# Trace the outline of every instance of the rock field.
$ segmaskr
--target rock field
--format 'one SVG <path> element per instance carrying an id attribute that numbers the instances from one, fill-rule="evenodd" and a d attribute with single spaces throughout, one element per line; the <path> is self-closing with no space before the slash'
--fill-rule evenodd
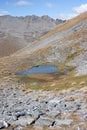
<path id="1" fill-rule="evenodd" d="M 49 128 L 55 129 L 61 128 L 61 130 L 67 130 L 71 128 L 75 128 L 77 130 L 82 130 L 83 126 L 85 126 L 85 129 L 83 130 L 86 130 L 87 126 L 86 124 L 87 120 L 87 88 L 79 89 L 81 90 L 70 91 L 64 92 L 64 90 L 59 93 L 60 92 L 44 91 L 33 91 L 29 93 L 26 94 L 20 90 L 21 86 L 20 84 L 15 84 L 15 82 L 11 81 L 10 82 L 3 79 L 1 80 L 0 81 L 1 86 L 0 97 L 0 129 L 6 128 L 9 130 L 12 126 L 16 125 L 14 126 L 16 127 L 11 129 L 13 130 L 20 130 L 28 126 L 28 125 L 33 126 L 38 126 L 42 127 L 46 126 Z"/>

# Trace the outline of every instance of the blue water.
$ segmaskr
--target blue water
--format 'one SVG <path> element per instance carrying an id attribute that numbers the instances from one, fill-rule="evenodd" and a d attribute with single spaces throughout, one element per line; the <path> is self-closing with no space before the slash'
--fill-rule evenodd
<path id="1" fill-rule="evenodd" d="M 50 73 L 58 72 L 58 68 L 54 66 L 48 65 L 44 65 L 40 66 L 36 66 L 26 71 L 16 73 L 16 75 L 22 75 L 22 76 L 30 74 L 37 74 Z"/>

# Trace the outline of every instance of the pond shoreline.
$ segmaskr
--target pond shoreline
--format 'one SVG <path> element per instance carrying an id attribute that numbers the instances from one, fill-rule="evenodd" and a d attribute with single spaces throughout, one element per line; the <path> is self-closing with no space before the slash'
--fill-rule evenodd
<path id="1" fill-rule="evenodd" d="M 21 72 L 17 72 L 16 75 L 22 75 L 23 76 L 33 74 L 46 74 L 58 72 L 58 68 L 54 66 L 50 65 L 38 65 L 36 66 L 35 66 L 31 68 L 28 70 Z"/>

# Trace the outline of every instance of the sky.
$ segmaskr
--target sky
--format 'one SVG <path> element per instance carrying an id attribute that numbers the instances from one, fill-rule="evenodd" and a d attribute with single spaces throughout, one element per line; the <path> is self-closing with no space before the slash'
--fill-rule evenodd
<path id="1" fill-rule="evenodd" d="M 61 19 L 68 19 L 72 18 L 85 11 L 87 11 L 87 0 L 0 0 L 0 16 L 5 15 L 20 16 L 35 15 L 39 16 L 48 15 L 53 18 L 58 19 L 56 18 Z"/>

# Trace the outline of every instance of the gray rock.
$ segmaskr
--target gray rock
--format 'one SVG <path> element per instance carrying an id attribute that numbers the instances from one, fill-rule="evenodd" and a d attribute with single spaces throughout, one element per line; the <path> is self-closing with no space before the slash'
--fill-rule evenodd
<path id="1" fill-rule="evenodd" d="M 46 116 L 41 116 L 35 123 L 35 125 L 40 126 L 52 126 L 52 125 L 54 121 L 54 120 Z"/>
<path id="2" fill-rule="evenodd" d="M 74 47 L 72 47 L 71 54 L 75 54 L 76 52 L 76 48 Z"/>
<path id="3" fill-rule="evenodd" d="M 56 109 L 53 108 L 53 110 L 49 112 L 46 112 L 46 116 L 47 115 L 51 117 L 54 118 L 60 115 L 62 113 Z"/>
<path id="4" fill-rule="evenodd" d="M 69 125 L 74 121 L 70 119 L 60 119 L 62 120 L 56 119 L 55 121 L 55 125 Z"/>
<path id="5" fill-rule="evenodd" d="M 31 116 L 32 117 L 37 118 L 44 113 L 42 113 L 42 112 L 37 109 L 36 110 L 32 111 L 34 110 L 28 110 L 27 114 Z"/>
<path id="6" fill-rule="evenodd" d="M 67 127 L 75 120 L 68 119 L 66 119 L 70 117 L 70 114 L 74 114 L 75 111 L 76 117 L 77 118 L 79 118 L 80 122 L 78 123 L 85 122 L 87 119 L 87 117 L 86 100 L 83 100 L 86 96 L 85 90 L 81 90 L 65 93 L 67 94 L 55 95 L 53 93 L 49 91 L 49 92 L 44 91 L 42 92 L 40 91 L 36 92 L 36 91 L 26 94 L 22 94 L 24 93 L 17 89 L 13 90 L 15 91 L 11 90 L 7 91 L 7 88 L 5 91 L 5 85 L 4 87 L 4 91 L 0 92 L 0 118 L 1 122 L 0 127 L 5 127 L 1 125 L 5 124 L 3 122 L 4 120 L 7 124 L 16 125 L 17 125 L 17 129 L 14 130 L 17 130 L 22 129 L 19 126 L 25 127 L 27 125 L 34 125 L 45 126 L 43 125 L 50 126 L 56 128 L 63 124 L 68 126 L 65 127 Z M 80 98 L 75 98 L 75 100 L 66 100 L 72 97 L 72 99 L 75 95 L 76 96 Z M 40 95 L 46 95 L 42 97 L 37 99 L 37 98 Z M 12 93 L 16 93 L 16 98 L 14 97 Z M 9 89 L 9 85 L 6 84 L 6 88 L 8 87 Z M 6 107 L 6 104 L 8 104 L 8 107 Z M 81 94 L 81 98 L 80 96 Z M 59 114 L 59 118 L 58 116 Z M 61 120 L 60 118 L 61 116 Z"/>
<path id="7" fill-rule="evenodd" d="M 21 116 L 25 116 L 25 112 L 21 111 L 23 112 L 19 112 L 15 113 L 15 115 L 17 118 Z"/>
<path id="8" fill-rule="evenodd" d="M 18 128 L 14 128 L 14 130 L 22 130 L 24 128 L 21 126 L 16 127 Z"/>
<path id="9" fill-rule="evenodd" d="M 18 118 L 18 120 L 13 122 L 12 124 L 14 124 L 24 126 L 32 124 L 33 121 L 34 123 L 35 119 L 35 118 L 27 116 L 22 116 Z"/>
<path id="10" fill-rule="evenodd" d="M 17 116 L 13 116 L 12 118 L 14 122 L 15 121 L 18 120 Z"/>
<path id="11" fill-rule="evenodd" d="M 7 128 L 9 126 L 7 122 L 3 121 L 0 121 L 0 129 L 5 128 Z"/>
<path id="12" fill-rule="evenodd" d="M 86 116 L 85 114 L 83 118 L 87 121 L 87 114 Z"/>

